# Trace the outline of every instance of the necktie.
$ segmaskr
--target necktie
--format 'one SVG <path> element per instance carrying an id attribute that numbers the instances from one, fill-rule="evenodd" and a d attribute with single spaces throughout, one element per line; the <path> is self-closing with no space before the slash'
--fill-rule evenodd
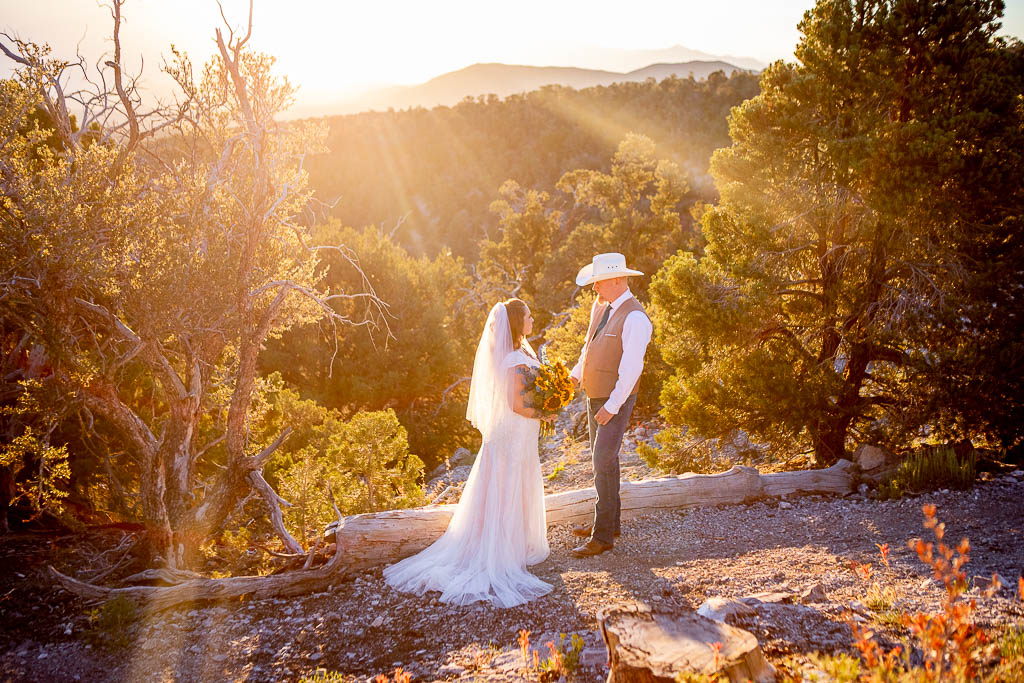
<path id="1" fill-rule="evenodd" d="M 605 309 L 604 313 L 591 339 L 594 339 L 600 332 L 606 324 L 610 316 L 612 306 L 608 305 Z"/>

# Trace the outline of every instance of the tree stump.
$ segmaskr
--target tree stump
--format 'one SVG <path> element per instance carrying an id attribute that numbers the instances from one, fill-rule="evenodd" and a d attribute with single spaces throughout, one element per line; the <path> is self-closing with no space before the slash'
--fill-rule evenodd
<path id="1" fill-rule="evenodd" d="M 681 614 L 652 609 L 645 605 L 623 605 L 607 609 L 600 615 L 601 631 L 608 649 L 610 668 L 608 683 L 673 683 L 678 674 L 714 675 L 723 673 L 732 681 L 775 681 L 775 669 L 765 658 L 755 637 L 750 632 L 689 612 Z"/>

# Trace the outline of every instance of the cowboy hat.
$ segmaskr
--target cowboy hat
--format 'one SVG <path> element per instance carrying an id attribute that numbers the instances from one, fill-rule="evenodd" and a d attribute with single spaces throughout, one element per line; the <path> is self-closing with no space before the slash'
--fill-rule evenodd
<path id="1" fill-rule="evenodd" d="M 645 273 L 627 268 L 624 255 L 619 253 L 603 253 L 595 256 L 590 264 L 584 266 L 577 275 L 575 281 L 578 286 L 586 286 L 595 282 L 618 277 L 643 275 Z"/>

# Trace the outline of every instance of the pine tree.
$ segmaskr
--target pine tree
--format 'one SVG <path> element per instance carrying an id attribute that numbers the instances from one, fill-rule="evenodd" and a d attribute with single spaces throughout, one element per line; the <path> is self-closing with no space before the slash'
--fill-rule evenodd
<path id="1" fill-rule="evenodd" d="M 711 170 L 721 194 L 720 204 L 702 218 L 707 253 L 702 260 L 683 253 L 668 261 L 652 286 L 659 337 L 666 359 L 676 371 L 663 392 L 666 418 L 705 438 L 727 437 L 742 428 L 779 452 L 810 449 L 821 466 L 843 457 L 852 438 L 903 444 L 935 416 L 935 385 L 921 381 L 967 337 L 982 333 L 963 318 L 971 306 L 983 306 L 987 294 L 979 289 L 990 248 L 1019 233 L 1021 160 L 1020 69 L 1013 66 L 1017 48 L 994 38 L 1002 2 L 879 0 L 851 2 L 823 0 L 804 16 L 795 64 L 776 62 L 762 75 L 762 93 L 735 109 L 730 119 L 731 146 L 714 154 Z M 1003 268 L 1012 288 L 1021 286 L 1020 272 Z"/>

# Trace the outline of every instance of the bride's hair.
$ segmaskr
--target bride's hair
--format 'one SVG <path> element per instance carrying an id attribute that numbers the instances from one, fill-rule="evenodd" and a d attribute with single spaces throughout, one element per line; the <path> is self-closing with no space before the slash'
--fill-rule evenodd
<path id="1" fill-rule="evenodd" d="M 528 308 L 525 302 L 517 298 L 511 298 L 503 302 L 506 309 L 510 330 L 513 348 L 519 348 L 534 356 L 536 355 L 524 334 L 525 319 Z"/>

